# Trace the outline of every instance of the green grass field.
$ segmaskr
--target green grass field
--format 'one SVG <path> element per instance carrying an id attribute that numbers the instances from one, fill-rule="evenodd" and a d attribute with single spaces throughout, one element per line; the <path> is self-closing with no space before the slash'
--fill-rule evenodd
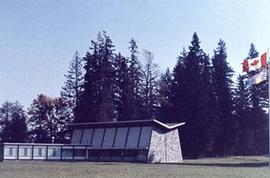
<path id="1" fill-rule="evenodd" d="M 270 178 L 270 170 L 268 167 L 268 158 L 264 157 L 231 157 L 229 158 L 204 159 L 194 160 L 185 160 L 183 164 L 146 164 L 124 163 L 106 163 L 97 162 L 99 163 L 85 162 L 57 162 L 25 161 L 5 161 L 0 164 L 0 178 L 36 178 L 34 177 L 43 178 L 81 178 L 85 177 L 98 178 L 110 178 L 145 177 L 154 178 L 161 177 L 184 178 L 258 178 Z"/>

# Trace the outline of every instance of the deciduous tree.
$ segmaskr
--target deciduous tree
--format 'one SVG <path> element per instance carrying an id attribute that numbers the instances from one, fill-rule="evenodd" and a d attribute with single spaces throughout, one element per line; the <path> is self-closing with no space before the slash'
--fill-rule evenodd
<path id="1" fill-rule="evenodd" d="M 33 100 L 33 102 L 30 107 L 28 113 L 29 117 L 27 122 L 28 124 L 29 129 L 31 138 L 34 142 L 43 142 L 47 143 L 53 141 L 54 138 L 56 142 L 62 142 L 68 139 L 67 134 L 67 125 L 69 120 L 67 116 L 65 111 L 66 107 L 65 102 L 60 98 L 52 98 L 43 94 L 39 94 L 37 98 Z"/>

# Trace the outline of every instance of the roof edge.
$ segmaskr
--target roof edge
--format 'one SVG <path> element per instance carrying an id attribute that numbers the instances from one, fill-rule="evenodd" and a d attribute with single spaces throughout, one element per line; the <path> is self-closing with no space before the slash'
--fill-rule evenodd
<path id="1" fill-rule="evenodd" d="M 169 126 L 169 123 L 164 123 L 155 119 L 151 119 L 153 120 L 141 120 L 123 121 L 113 121 L 101 122 L 83 123 L 77 123 L 69 124 L 70 127 L 84 127 L 91 126 L 95 127 L 103 125 L 105 126 L 109 125 L 122 126 L 126 124 L 137 125 L 151 125 L 155 124 L 159 126 L 170 130 L 173 129 L 177 128 L 184 125 L 185 123 L 186 122 L 176 123 L 171 123 Z"/>
<path id="2" fill-rule="evenodd" d="M 158 124 L 168 129 L 174 129 L 181 126 L 185 125 L 185 122 L 180 123 L 170 126 L 167 124 L 159 121 L 155 119 L 153 121 Z"/>

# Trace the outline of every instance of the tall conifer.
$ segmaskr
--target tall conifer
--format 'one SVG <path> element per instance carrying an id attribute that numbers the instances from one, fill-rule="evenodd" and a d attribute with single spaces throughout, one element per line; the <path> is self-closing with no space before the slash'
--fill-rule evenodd
<path id="1" fill-rule="evenodd" d="M 73 59 L 71 60 L 68 72 L 67 73 L 65 76 L 66 80 L 63 87 L 62 86 L 61 96 L 64 102 L 66 102 L 67 106 L 67 111 L 68 115 L 70 118 L 70 122 L 74 120 L 76 116 L 76 110 L 79 100 L 80 95 L 82 91 L 83 78 L 83 74 L 82 67 L 83 67 L 82 60 L 78 55 L 78 54 L 77 50 L 76 52 Z"/>
<path id="2" fill-rule="evenodd" d="M 225 42 L 220 40 L 217 47 L 214 51 L 214 57 L 212 58 L 213 70 L 213 81 L 214 91 L 216 98 L 216 102 L 219 112 L 219 118 L 218 122 L 219 126 L 219 135 L 217 141 L 217 152 L 221 154 L 233 154 L 233 145 L 235 145 L 236 131 L 236 121 L 233 116 L 233 97 L 232 88 L 233 80 L 232 82 L 233 71 L 226 60 L 227 58 Z"/>
<path id="3" fill-rule="evenodd" d="M 181 121 L 185 121 L 187 125 L 182 129 L 183 141 L 183 150 L 185 155 L 191 157 L 196 157 L 205 155 L 209 155 L 213 152 L 215 128 L 215 124 L 217 117 L 214 100 L 214 97 L 212 93 L 211 82 L 211 70 L 209 58 L 200 47 L 200 40 L 195 32 L 188 52 L 183 51 L 181 55 L 179 56 L 178 61 L 173 73 L 172 95 L 171 100 L 173 106 L 174 120 L 178 122 Z"/>
<path id="4" fill-rule="evenodd" d="M 158 114 L 158 119 L 164 122 L 173 122 L 172 115 L 171 117 L 172 106 L 172 102 L 171 104 L 170 99 L 172 92 L 172 75 L 169 69 L 169 68 L 161 75 L 159 83 L 159 100 L 158 102 L 160 106 L 159 105 Z"/>
<path id="5" fill-rule="evenodd" d="M 243 155 L 250 155 L 255 153 L 254 136 L 254 131 L 251 126 L 252 126 L 253 122 L 252 109 L 250 105 L 249 97 L 250 93 L 244 81 L 245 77 L 240 75 L 239 74 L 237 81 L 237 87 L 235 93 L 235 117 L 237 120 L 239 124 L 238 125 L 238 142 L 236 145 L 236 154 Z"/>
<path id="6" fill-rule="evenodd" d="M 79 112 L 79 116 L 77 122 L 82 122 L 105 121 L 110 121 L 115 119 L 115 113 L 114 94 L 113 90 L 114 78 L 113 62 L 114 58 L 113 50 L 114 52 L 114 46 L 109 36 L 104 31 L 102 34 L 98 32 L 97 41 L 91 41 L 90 51 L 86 53 L 86 55 L 84 58 L 86 64 L 85 64 L 84 68 L 86 72 L 84 78 L 83 92 L 79 102 L 78 110 Z"/>

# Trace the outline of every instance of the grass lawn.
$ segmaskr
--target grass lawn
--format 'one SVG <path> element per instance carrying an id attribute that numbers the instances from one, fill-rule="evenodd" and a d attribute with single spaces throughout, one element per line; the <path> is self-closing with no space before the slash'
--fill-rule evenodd
<path id="1" fill-rule="evenodd" d="M 182 178 L 258 178 L 270 178 L 270 170 L 268 167 L 268 157 L 231 157 L 229 158 L 224 158 L 189 160 L 185 160 L 183 164 L 147 164 L 125 163 L 105 163 L 97 162 L 99 163 L 87 162 L 52 162 L 30 161 L 5 161 L 0 164 L 0 178 L 33 178 L 37 177 L 44 178 L 81 178 L 85 177 L 102 178 L 109 178 L 144 177 L 155 178 L 159 177 Z"/>

